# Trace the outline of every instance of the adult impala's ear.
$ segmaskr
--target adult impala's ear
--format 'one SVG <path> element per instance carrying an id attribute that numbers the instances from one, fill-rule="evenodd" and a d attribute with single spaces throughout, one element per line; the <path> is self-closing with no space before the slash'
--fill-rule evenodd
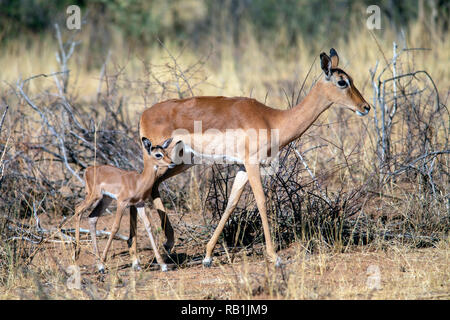
<path id="1" fill-rule="evenodd" d="M 320 55 L 321 65 L 321 67 L 327 79 L 329 79 L 331 75 L 331 60 L 329 56 L 325 53 L 323 51 Z"/>
<path id="2" fill-rule="evenodd" d="M 142 137 L 142 142 L 149 155 L 151 155 L 151 151 L 152 145 L 151 141 L 145 137 Z"/>
<path id="3" fill-rule="evenodd" d="M 162 148 L 165 149 L 169 146 L 173 139 L 174 138 L 170 138 L 165 141 L 164 142 L 162 145 Z"/>
<path id="4" fill-rule="evenodd" d="M 337 68 L 339 63 L 339 57 L 335 49 L 333 48 L 331 48 L 330 51 L 331 67 L 332 68 Z"/>

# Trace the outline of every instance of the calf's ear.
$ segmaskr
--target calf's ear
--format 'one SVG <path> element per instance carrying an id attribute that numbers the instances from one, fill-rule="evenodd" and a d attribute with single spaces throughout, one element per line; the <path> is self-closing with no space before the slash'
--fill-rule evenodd
<path id="1" fill-rule="evenodd" d="M 165 141 L 164 142 L 162 145 L 162 148 L 165 149 L 169 146 L 173 139 L 174 138 L 170 138 Z"/>
<path id="2" fill-rule="evenodd" d="M 142 142 L 144 147 L 147 151 L 149 155 L 151 155 L 151 151 L 152 145 L 151 141 L 145 137 L 142 137 Z"/>

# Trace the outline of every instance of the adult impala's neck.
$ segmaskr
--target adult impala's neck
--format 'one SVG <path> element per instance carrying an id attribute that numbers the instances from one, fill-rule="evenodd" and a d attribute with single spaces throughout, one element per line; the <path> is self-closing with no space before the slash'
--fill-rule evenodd
<path id="1" fill-rule="evenodd" d="M 272 127 L 279 129 L 280 148 L 286 145 L 292 141 L 300 137 L 315 121 L 320 115 L 323 112 L 330 107 L 332 103 L 324 96 L 323 91 L 322 83 L 318 82 L 311 90 L 307 96 L 297 105 L 291 109 L 281 111 L 277 120 L 277 123 Z"/>

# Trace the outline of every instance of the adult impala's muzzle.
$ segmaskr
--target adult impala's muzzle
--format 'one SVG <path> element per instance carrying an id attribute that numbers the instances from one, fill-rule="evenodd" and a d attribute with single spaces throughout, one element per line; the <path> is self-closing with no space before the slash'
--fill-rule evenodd
<path id="1" fill-rule="evenodd" d="M 356 113 L 360 116 L 364 116 L 368 114 L 370 110 L 370 105 L 367 104 L 363 106 L 364 112 L 362 112 L 358 110 L 356 110 Z"/>
<path id="2" fill-rule="evenodd" d="M 174 162 L 171 162 L 168 166 L 169 169 L 171 169 L 177 166 L 176 165 Z"/>

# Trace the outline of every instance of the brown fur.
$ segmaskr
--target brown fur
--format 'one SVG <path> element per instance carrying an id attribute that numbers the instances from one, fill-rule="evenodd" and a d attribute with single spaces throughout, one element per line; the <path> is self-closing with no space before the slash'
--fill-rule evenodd
<path id="1" fill-rule="evenodd" d="M 127 171 L 108 165 L 94 166 L 86 168 L 84 176 L 85 182 L 86 197 L 84 201 L 76 207 L 75 214 L 77 222 L 76 231 L 76 257 L 78 257 L 80 248 L 80 235 L 79 231 L 82 212 L 95 204 L 94 209 L 90 215 L 90 229 L 94 252 L 100 258 L 96 238 L 96 226 L 97 220 L 110 203 L 111 199 L 105 193 L 113 194 L 117 199 L 117 210 L 113 227 L 106 246 L 99 262 L 99 270 L 103 270 L 103 263 L 106 259 L 107 253 L 113 239 L 119 228 L 122 216 L 126 208 L 130 206 L 130 237 L 129 241 L 130 249 L 130 254 L 133 259 L 133 266 L 139 268 L 136 253 L 136 224 L 137 210 L 140 210 L 139 214 L 143 220 L 150 237 L 153 246 L 153 237 L 150 230 L 150 225 L 142 209 L 146 200 L 151 199 L 152 186 L 157 178 L 168 170 L 168 166 L 173 163 L 162 148 L 158 148 L 158 152 L 164 154 L 163 158 L 157 159 L 149 154 L 148 164 L 151 166 L 140 174 L 134 171 Z M 154 250 L 158 263 L 163 266 L 163 261 L 155 246 Z"/>

